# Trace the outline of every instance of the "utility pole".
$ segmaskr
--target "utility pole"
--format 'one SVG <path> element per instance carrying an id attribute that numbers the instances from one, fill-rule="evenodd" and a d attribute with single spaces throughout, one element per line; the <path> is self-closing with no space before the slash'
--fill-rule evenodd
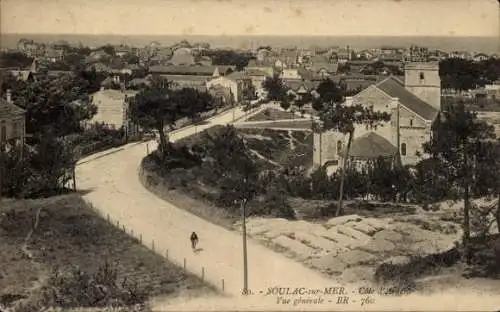
<path id="1" fill-rule="evenodd" d="M 243 248 L 243 258 L 244 274 L 243 279 L 244 279 L 242 295 L 248 295 L 248 274 L 247 253 L 247 249 L 246 228 L 246 199 L 241 200 L 242 220 L 242 226 Z"/>

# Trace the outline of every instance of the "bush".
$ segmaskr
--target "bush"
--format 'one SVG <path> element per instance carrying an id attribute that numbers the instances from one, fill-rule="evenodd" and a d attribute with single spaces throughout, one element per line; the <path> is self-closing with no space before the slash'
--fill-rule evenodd
<path id="1" fill-rule="evenodd" d="M 0 193 L 9 197 L 37 197 L 42 194 L 46 196 L 58 194 L 65 186 L 71 177 L 75 165 L 74 158 L 74 153 L 71 145 L 61 139 L 54 137 L 47 133 L 44 137 L 40 138 L 35 146 L 8 146 L 0 147 L 0 157 L 1 163 L 6 168 L 0 168 L 2 172 L 2 177 Z"/>
<path id="2" fill-rule="evenodd" d="M 113 306 L 117 307 L 130 306 L 143 303 L 147 300 L 147 294 L 139 291 L 136 283 L 125 280 L 120 283 L 118 280 L 116 267 L 106 262 L 101 265 L 96 273 L 92 275 L 82 271 L 78 268 L 74 267 L 68 270 L 61 271 L 57 269 L 54 270 L 48 280 L 46 285 L 42 288 L 42 298 L 40 302 L 42 306 L 67 308 L 80 307 L 104 307 Z"/>
<path id="3" fill-rule="evenodd" d="M 422 257 L 423 256 L 415 256 L 407 263 L 400 264 L 384 263 L 377 268 L 375 274 L 375 280 L 380 283 L 392 283 L 408 285 L 414 284 L 415 279 L 431 274 L 436 270 L 446 267 L 449 267 L 457 263 L 461 259 L 461 255 L 457 247 L 443 253 L 434 254 Z"/>

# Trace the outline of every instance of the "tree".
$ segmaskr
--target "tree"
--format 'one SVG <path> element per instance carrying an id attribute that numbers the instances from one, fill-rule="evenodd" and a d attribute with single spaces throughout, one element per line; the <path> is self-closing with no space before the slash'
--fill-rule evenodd
<path id="1" fill-rule="evenodd" d="M 278 74 L 275 74 L 271 77 L 266 77 L 262 84 L 263 88 L 267 91 L 267 96 L 268 100 L 275 101 L 281 101 L 285 98 L 286 94 L 286 88 Z"/>
<path id="2" fill-rule="evenodd" d="M 113 57 L 116 55 L 115 49 L 112 45 L 108 44 L 106 45 L 101 47 L 100 50 L 104 51 L 107 54 Z"/>
<path id="3" fill-rule="evenodd" d="M 12 197 L 36 197 L 46 195 L 53 195 L 59 191 L 68 181 L 72 177 L 72 173 L 75 165 L 75 159 L 73 151 L 73 147 L 62 139 L 54 136 L 53 131 L 38 135 L 37 144 L 30 146 L 26 145 L 22 146 L 12 146 L 8 149 L 4 146 L 0 148 L 0 173 L 2 173 L 0 181 L 0 194 Z"/>
<path id="4" fill-rule="evenodd" d="M 185 117 L 192 118 L 196 118 L 197 114 L 210 108 L 212 103 L 211 98 L 207 94 L 203 94 L 193 89 L 175 89 L 172 82 L 160 78 L 152 80 L 150 85 L 146 87 L 137 94 L 130 106 L 130 112 L 132 121 L 147 129 L 154 129 L 158 131 L 160 139 L 159 150 L 163 158 L 168 150 L 169 144 L 168 137 L 165 132 L 167 126 L 173 131 L 176 121 Z"/>
<path id="5" fill-rule="evenodd" d="M 2 67 L 6 67 L 23 68 L 29 67 L 32 63 L 33 62 L 33 58 L 31 58 L 20 52 L 1 52 L 0 57 Z"/>
<path id="6" fill-rule="evenodd" d="M 80 77 L 72 74 L 63 74 L 56 77 L 42 76 L 34 82 L 26 83 L 19 81 L 13 82 L 9 85 L 3 87 L 12 89 L 12 98 L 15 104 L 26 110 L 26 132 L 32 134 L 38 134 L 52 131 L 54 136 L 62 136 L 81 131 L 81 122 L 90 119 L 97 112 L 97 108 L 91 103 L 87 91 L 89 87 L 89 83 Z"/>
<path id="7" fill-rule="evenodd" d="M 280 103 L 281 108 L 282 108 L 286 111 L 290 108 L 291 104 L 288 96 L 284 96 L 281 102 Z"/>
<path id="8" fill-rule="evenodd" d="M 354 134 L 356 124 L 364 124 L 371 128 L 376 127 L 379 122 L 390 120 L 390 115 L 386 113 L 373 111 L 373 107 L 364 107 L 360 105 L 347 106 L 344 101 L 344 96 L 342 88 L 329 79 L 325 79 L 316 89 L 320 96 L 315 100 L 323 104 L 324 109 L 319 116 L 322 124 L 321 129 L 324 131 L 337 131 L 344 135 L 348 136 L 347 146 L 344 150 L 343 160 L 340 175 L 339 197 L 336 217 L 341 213 L 343 203 L 345 175 L 349 156 L 349 152 Z"/>
<path id="9" fill-rule="evenodd" d="M 430 142 L 424 144 L 424 151 L 432 156 L 436 160 L 439 167 L 439 171 L 445 175 L 448 187 L 458 188 L 464 201 L 463 238 L 463 243 L 466 247 L 470 240 L 470 205 L 471 189 L 475 182 L 481 183 L 474 178 L 477 172 L 477 158 L 485 160 L 485 147 L 494 136 L 493 127 L 478 119 L 476 113 L 467 109 L 463 103 L 458 103 L 449 107 L 436 122 L 434 125 L 434 134 Z M 493 172 L 493 174 L 498 174 L 498 172 Z"/>
<path id="10" fill-rule="evenodd" d="M 204 154 L 205 158 L 209 157 L 212 161 L 213 175 L 220 178 L 218 180 L 220 191 L 219 202 L 226 207 L 231 207 L 236 203 L 249 202 L 257 193 L 259 189 L 258 176 L 258 170 L 243 140 L 233 126 L 225 126 L 221 131 L 216 134 L 212 134 L 206 133 L 203 139 L 204 145 Z"/>

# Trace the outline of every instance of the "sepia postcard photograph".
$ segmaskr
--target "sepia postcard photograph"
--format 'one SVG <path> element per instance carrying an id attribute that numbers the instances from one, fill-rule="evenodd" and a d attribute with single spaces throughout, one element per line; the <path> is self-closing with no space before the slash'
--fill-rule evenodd
<path id="1" fill-rule="evenodd" d="M 310 311 L 500 311 L 500 0 L 0 0 L 0 312 Z"/>

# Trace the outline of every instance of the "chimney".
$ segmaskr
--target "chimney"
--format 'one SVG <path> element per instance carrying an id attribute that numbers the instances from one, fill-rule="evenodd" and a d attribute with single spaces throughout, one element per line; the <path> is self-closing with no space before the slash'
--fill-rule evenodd
<path id="1" fill-rule="evenodd" d="M 353 97 L 351 96 L 346 96 L 345 99 L 345 106 L 352 106 L 353 104 Z"/>
<path id="2" fill-rule="evenodd" d="M 11 91 L 9 88 L 6 92 L 6 99 L 8 103 L 12 103 Z"/>

